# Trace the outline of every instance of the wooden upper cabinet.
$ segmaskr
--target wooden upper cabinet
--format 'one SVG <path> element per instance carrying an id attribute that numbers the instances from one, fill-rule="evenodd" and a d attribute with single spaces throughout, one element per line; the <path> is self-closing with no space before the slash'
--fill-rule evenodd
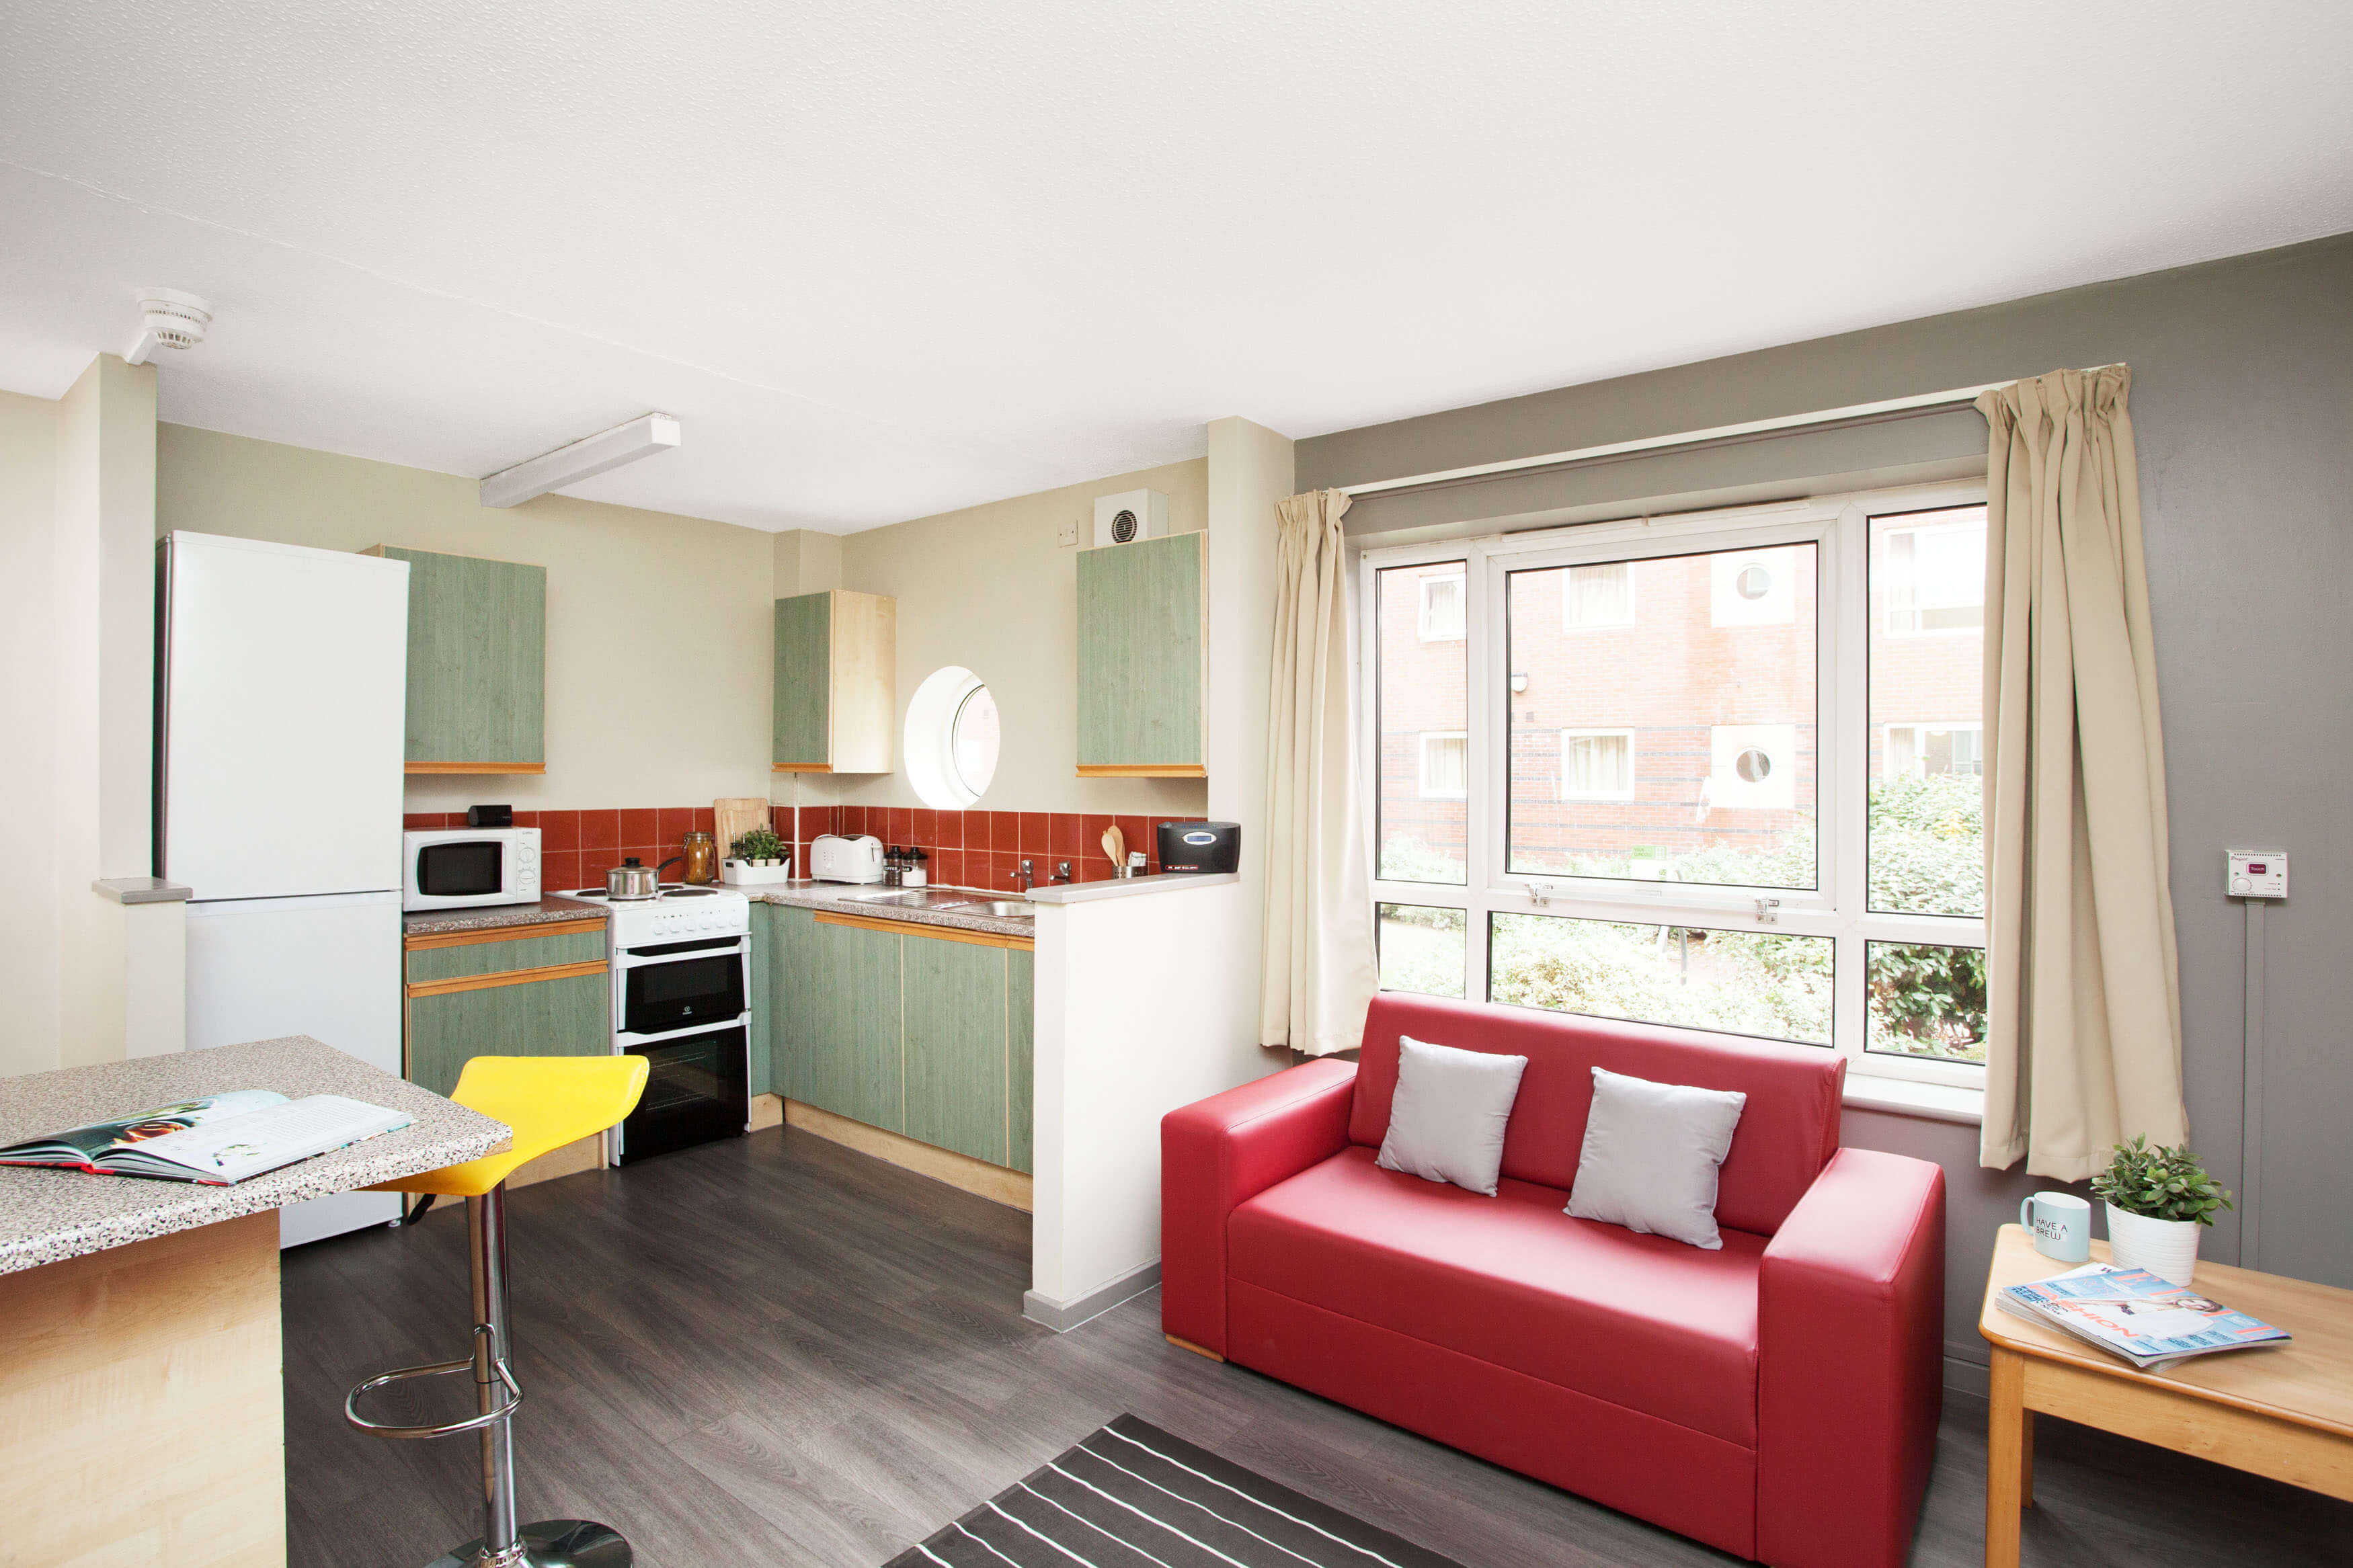
<path id="1" fill-rule="evenodd" d="M 1077 557 L 1078 656 L 1077 695 L 1077 773 L 1079 776 L 1205 777 L 1207 656 L 1206 532 L 1189 532 L 1082 551 Z"/>
<path id="2" fill-rule="evenodd" d="M 364 552 L 409 563 L 406 772 L 411 773 L 543 774 L 546 571 L 541 566 L 379 545 Z"/>
<path id="3" fill-rule="evenodd" d="M 892 731 L 895 720 L 895 598 L 838 589 L 776 600 L 772 763 L 776 772 L 885 773 L 892 771 Z"/>

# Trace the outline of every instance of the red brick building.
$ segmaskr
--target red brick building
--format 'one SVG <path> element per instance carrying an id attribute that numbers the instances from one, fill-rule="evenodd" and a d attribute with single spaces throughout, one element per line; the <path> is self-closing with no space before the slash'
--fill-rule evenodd
<path id="1" fill-rule="evenodd" d="M 1511 870 L 1657 876 L 1669 861 L 1706 850 L 1764 856 L 1787 847 L 1816 820 L 1818 742 L 1817 545 L 1800 544 L 1511 573 L 1507 583 Z M 1873 521 L 1870 770 L 1874 778 L 1920 772 L 1978 774 L 1981 766 L 1983 509 L 1972 508 Z M 1467 708 L 1463 566 L 1445 563 L 1383 571 L 1379 593 L 1382 876 L 1412 880 L 1459 880 L 1466 832 Z"/>

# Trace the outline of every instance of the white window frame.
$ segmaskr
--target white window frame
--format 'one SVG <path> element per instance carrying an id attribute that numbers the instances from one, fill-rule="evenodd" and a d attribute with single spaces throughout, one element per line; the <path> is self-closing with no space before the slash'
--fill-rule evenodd
<path id="1" fill-rule="evenodd" d="M 1884 634 L 1891 637 L 1912 638 L 1983 635 L 1985 628 L 1983 620 L 1984 595 L 1981 587 L 1976 604 L 1980 612 L 1979 624 L 1974 626 L 1926 627 L 1916 625 L 1900 628 L 1895 623 L 1895 612 L 1891 608 L 1885 614 Z M 1895 524 L 1883 530 L 1880 537 L 1883 545 L 1901 534 L 1915 538 L 1913 553 L 1915 568 L 1911 612 L 1915 620 L 1922 607 L 1917 600 L 1917 539 L 1921 534 L 1958 531 L 1970 525 L 1943 521 L 1939 523 Z M 1892 518 L 1897 514 L 1878 512 L 1878 516 Z M 1942 605 L 1931 607 L 1960 607 Z"/>
<path id="2" fill-rule="evenodd" d="M 1573 617 L 1573 574 L 1564 573 L 1562 582 L 1561 622 L 1564 632 L 1611 631 L 1626 629 L 1637 624 L 1637 589 L 1636 575 L 1630 562 L 1626 583 L 1626 615 L 1620 620 L 1586 622 Z"/>
<path id="3" fill-rule="evenodd" d="M 1561 776 L 1558 798 L 1567 801 L 1630 802 L 1636 798 L 1636 771 L 1638 749 L 1636 732 L 1630 728 L 1569 728 L 1559 731 Z M 1626 788 L 1621 792 L 1573 792 L 1568 786 L 1568 742 L 1572 738 L 1622 737 L 1626 742 Z"/>
<path id="4" fill-rule="evenodd" d="M 1459 800 L 1467 798 L 1467 780 L 1469 763 L 1468 733 L 1462 731 L 1417 731 L 1418 783 L 1418 798 L 1433 800 Z M 1433 789 L 1429 766 L 1430 742 L 1449 740 L 1464 742 L 1466 789 L 1452 791 Z"/>
<path id="5" fill-rule="evenodd" d="M 1467 574 L 1440 574 L 1417 579 L 1418 607 L 1417 626 L 1419 640 L 1425 642 L 1458 641 L 1465 639 L 1470 614 L 1470 593 Z M 1461 607 L 1465 629 L 1450 632 L 1442 631 L 1433 632 L 1430 628 L 1430 587 L 1433 584 L 1450 582 L 1459 584 L 1458 600 Z"/>
<path id="6" fill-rule="evenodd" d="M 1832 940 L 1832 1047 L 1856 1076 L 1974 1091 L 1984 1085 L 1981 1065 L 1867 1051 L 1866 943 L 1880 942 L 1985 946 L 1983 919 L 1870 911 L 1865 874 L 1870 727 L 1867 657 L 1871 613 L 1868 574 L 1871 517 L 1983 504 L 1984 482 L 1972 480 L 1674 516 L 1645 518 L 1365 551 L 1360 558 L 1359 605 L 1376 605 L 1380 570 L 1463 560 L 1469 689 L 1466 764 L 1468 880 L 1464 885 L 1374 879 L 1373 901 L 1464 910 L 1467 997 L 1487 997 L 1490 920 L 1496 914 L 1538 914 L 1641 924 L 1754 930 Z M 1506 605 L 1510 572 L 1809 542 L 1818 545 L 1818 679 L 1816 786 L 1818 888 L 1811 889 L 1751 889 L 1509 872 L 1505 839 L 1509 681 Z M 1379 761 L 1377 636 L 1359 639 L 1366 841 L 1377 832 Z"/>

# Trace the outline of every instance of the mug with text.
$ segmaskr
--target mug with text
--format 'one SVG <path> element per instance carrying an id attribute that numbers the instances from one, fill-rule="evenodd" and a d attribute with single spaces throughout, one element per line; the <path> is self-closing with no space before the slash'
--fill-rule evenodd
<path id="1" fill-rule="evenodd" d="M 2058 1261 L 2079 1264 L 2089 1259 L 2091 1208 L 2088 1201 L 2064 1192 L 2046 1191 L 2032 1194 L 2022 1202 L 2019 1223 L 2031 1234 L 2037 1251 Z"/>

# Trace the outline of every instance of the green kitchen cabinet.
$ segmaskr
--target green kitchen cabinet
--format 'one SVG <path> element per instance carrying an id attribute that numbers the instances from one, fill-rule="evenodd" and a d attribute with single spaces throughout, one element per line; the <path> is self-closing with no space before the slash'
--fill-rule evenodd
<path id="1" fill-rule="evenodd" d="M 1026 1174 L 1034 1171 L 1034 953 L 1028 951 L 1008 951 L 1008 1157 L 1005 1163 Z"/>
<path id="2" fill-rule="evenodd" d="M 413 949 L 407 952 L 406 978 L 411 985 L 499 973 L 602 961 L 606 958 L 605 933 L 600 930 L 567 929 L 546 935 L 517 935 L 510 940 Z M 584 928 L 593 923 L 586 921 L 577 923 Z"/>
<path id="3" fill-rule="evenodd" d="M 611 1050 L 609 983 L 601 973 L 551 979 L 520 979 L 512 983 L 409 995 L 406 1004 L 406 1078 L 434 1093 L 448 1096 L 454 1090 L 463 1065 L 474 1056 L 604 1056 Z"/>
<path id="4" fill-rule="evenodd" d="M 785 1017 L 787 1049 L 778 1075 L 786 1097 L 889 1131 L 904 1131 L 901 1042 L 902 938 L 888 932 L 819 922 L 805 915 L 803 921 L 779 921 L 787 984 L 778 988 L 776 1004 Z"/>
<path id="5" fill-rule="evenodd" d="M 843 590 L 828 590 L 775 601 L 771 763 L 776 772 L 833 773 L 885 773 L 892 771 L 895 719 L 895 598 Z"/>
<path id="6" fill-rule="evenodd" d="M 910 934 L 902 940 L 905 1134 L 1000 1166 L 1008 1163 L 1007 949 Z"/>
<path id="7" fill-rule="evenodd" d="M 790 1100 L 995 1165 L 1030 1169 L 1032 956 L 1029 951 L 956 938 L 909 921 L 892 929 L 821 922 L 808 908 L 754 905 L 755 948 L 765 910 L 767 945 L 754 956 L 754 1031 L 768 1042 L 770 1087 Z"/>
<path id="8" fill-rule="evenodd" d="M 1077 557 L 1078 657 L 1076 760 L 1078 776 L 1205 777 L 1207 658 L 1206 533 L 1196 531 L 1082 551 Z"/>
<path id="9" fill-rule="evenodd" d="M 533 774 L 545 773 L 544 722 L 546 570 L 541 566 L 379 545 L 365 552 L 409 563 L 406 765 L 408 773 Z"/>
<path id="10" fill-rule="evenodd" d="M 747 1069 L 748 1093 L 754 1096 L 776 1092 L 773 1030 L 777 1017 L 773 1000 L 775 953 L 777 940 L 776 906 L 755 901 L 749 906 L 750 931 L 747 957 L 748 1065 Z"/>

